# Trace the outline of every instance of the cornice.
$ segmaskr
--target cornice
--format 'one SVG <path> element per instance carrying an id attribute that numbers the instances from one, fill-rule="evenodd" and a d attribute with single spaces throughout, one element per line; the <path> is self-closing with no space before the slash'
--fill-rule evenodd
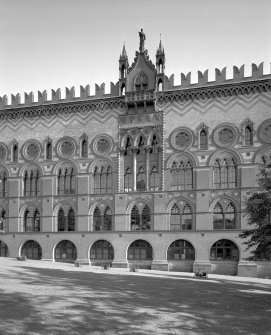
<path id="1" fill-rule="evenodd" d="M 156 93 L 156 101 L 158 105 L 160 104 L 162 105 L 169 102 L 178 101 L 184 102 L 194 100 L 204 100 L 212 98 L 222 98 L 230 96 L 247 95 L 264 92 L 271 91 L 271 79 L 262 80 L 245 82 L 232 84 L 230 83 L 228 84 L 211 86 L 192 88 L 187 88 L 180 90 Z"/>
<path id="2" fill-rule="evenodd" d="M 121 110 L 126 109 L 126 104 L 123 97 L 115 97 L 108 99 L 101 99 L 93 101 L 94 100 L 89 101 L 62 103 L 31 106 L 27 106 L 10 108 L 0 110 L 0 120 L 25 118 L 44 117 L 49 117 L 54 115 L 63 114 L 67 115 L 67 114 L 83 112 L 96 111 L 103 111 L 109 109 L 119 109 Z"/>

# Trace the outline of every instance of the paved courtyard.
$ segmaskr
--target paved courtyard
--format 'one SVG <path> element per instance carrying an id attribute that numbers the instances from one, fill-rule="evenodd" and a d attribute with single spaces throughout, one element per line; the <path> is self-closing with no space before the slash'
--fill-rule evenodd
<path id="1" fill-rule="evenodd" d="M 215 335 L 233 334 L 260 335 L 271 335 L 271 280 L 263 279 L 249 279 L 221 276 L 211 276 L 207 279 L 196 279 L 190 274 L 161 272 L 142 270 L 133 274 L 124 269 L 116 269 L 104 270 L 87 266 L 75 267 L 71 264 L 66 264 L 28 260 L 23 262 L 11 259 L 0 258 L 0 335 L 18 334 L 31 335 L 69 334 L 74 335 L 80 334 L 103 335 L 119 334 L 126 335 L 134 334 L 141 335 L 179 334 L 190 335 L 202 334 Z"/>

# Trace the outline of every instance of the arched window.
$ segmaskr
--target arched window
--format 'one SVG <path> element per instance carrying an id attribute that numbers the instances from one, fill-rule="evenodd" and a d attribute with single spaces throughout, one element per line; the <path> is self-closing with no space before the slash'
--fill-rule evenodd
<path id="1" fill-rule="evenodd" d="M 125 147 L 124 156 L 128 156 L 132 155 L 132 149 L 131 151 L 132 145 L 130 137 L 127 137 L 126 144 L 125 142 Z"/>
<path id="2" fill-rule="evenodd" d="M 74 170 L 72 167 L 68 166 L 64 166 L 59 169 L 57 177 L 58 183 L 58 195 L 69 194 L 75 194 L 76 181 L 75 176 Z"/>
<path id="3" fill-rule="evenodd" d="M 151 245 L 147 242 L 143 240 L 136 240 L 129 246 L 128 251 L 128 260 L 152 260 L 152 249 Z"/>
<path id="4" fill-rule="evenodd" d="M 58 262 L 67 262 L 72 263 L 76 260 L 77 256 L 77 251 L 75 245 L 71 242 L 67 240 L 65 240 L 60 242 L 59 242 L 55 249 L 55 261 Z"/>
<path id="5" fill-rule="evenodd" d="M 146 190 L 146 175 L 145 170 L 143 166 L 139 166 L 137 173 L 137 189 L 138 191 L 142 191 Z"/>
<path id="6" fill-rule="evenodd" d="M 75 214 L 73 209 L 71 207 L 68 211 L 66 215 L 64 211 L 61 207 L 58 212 L 58 231 L 75 231 Z"/>
<path id="7" fill-rule="evenodd" d="M 7 175 L 5 171 L 0 171 L 0 197 L 6 197 L 7 195 Z"/>
<path id="8" fill-rule="evenodd" d="M 163 89 L 163 83 L 161 79 L 158 81 L 158 87 L 157 87 L 159 92 L 161 92 Z"/>
<path id="9" fill-rule="evenodd" d="M 170 260 L 194 260 L 195 258 L 195 252 L 194 248 L 191 243 L 185 240 L 177 240 L 170 244 L 170 245 L 167 252 L 167 259 Z"/>
<path id="10" fill-rule="evenodd" d="M 13 161 L 14 162 L 18 162 L 18 146 L 16 143 L 13 147 L 12 151 Z"/>
<path id="11" fill-rule="evenodd" d="M 216 242 L 212 247 L 210 251 L 210 259 L 213 260 L 225 260 L 238 261 L 239 259 L 239 252 L 237 246 L 232 242 L 228 240 L 224 239 Z"/>
<path id="12" fill-rule="evenodd" d="M 181 204 L 182 208 L 181 211 L 177 204 L 174 204 L 171 209 L 170 222 L 170 230 L 191 230 L 192 228 L 192 211 L 190 205 L 186 203 L 187 204 Z"/>
<path id="13" fill-rule="evenodd" d="M 25 242 L 22 248 L 21 255 L 22 256 L 26 256 L 27 259 L 41 260 L 42 256 L 42 251 L 40 245 L 35 241 L 32 240 Z"/>
<path id="14" fill-rule="evenodd" d="M 233 203 L 226 200 L 224 203 L 219 203 L 219 202 L 215 205 L 213 213 L 213 228 L 214 230 L 227 229 L 236 229 L 236 209 Z"/>
<path id="15" fill-rule="evenodd" d="M 124 178 L 124 191 L 127 192 L 131 192 L 133 189 L 133 179 L 131 171 L 129 167 L 127 167 L 125 171 Z"/>
<path id="16" fill-rule="evenodd" d="M 93 179 L 94 181 L 94 193 L 97 194 L 101 194 L 112 193 L 113 180 L 113 176 L 112 167 L 110 166 L 104 165 L 100 167 L 100 168 L 96 166 L 94 169 Z"/>
<path id="17" fill-rule="evenodd" d="M 87 139 L 83 139 L 81 142 L 81 157 L 83 158 L 87 158 L 88 156 L 88 144 Z"/>
<path id="18" fill-rule="evenodd" d="M 111 231 L 112 229 L 112 211 L 108 206 L 105 210 L 104 215 L 104 230 Z"/>
<path id="19" fill-rule="evenodd" d="M 50 141 L 46 143 L 45 154 L 45 159 L 48 160 L 52 160 L 52 144 Z"/>
<path id="20" fill-rule="evenodd" d="M 3 209 L 0 215 L 0 231 L 8 232 L 8 227 L 7 220 L 6 211 Z"/>
<path id="21" fill-rule="evenodd" d="M 113 260 L 114 258 L 114 250 L 111 244 L 108 242 L 104 240 L 99 240 L 93 244 L 90 250 L 90 259 L 93 260 Z"/>
<path id="22" fill-rule="evenodd" d="M 36 196 L 40 194 L 40 175 L 38 170 L 34 167 L 33 168 L 29 168 L 25 171 L 23 179 L 24 187 L 24 196 Z"/>
<path id="23" fill-rule="evenodd" d="M 8 248 L 6 244 L 2 241 L 0 241 L 0 257 L 8 257 Z"/>
<path id="24" fill-rule="evenodd" d="M 94 211 L 93 220 L 93 225 L 94 231 L 99 231 L 103 229 L 101 229 L 102 227 L 102 218 L 100 209 L 97 206 Z"/>
<path id="25" fill-rule="evenodd" d="M 235 188 L 237 185 L 237 180 L 236 175 L 237 167 L 234 159 L 227 159 L 225 158 L 222 160 L 217 159 L 214 164 L 213 170 L 214 180 L 214 187 L 217 188 Z"/>
<path id="26" fill-rule="evenodd" d="M 151 191 L 155 191 L 159 190 L 160 181 L 158 171 L 157 166 L 153 166 L 150 173 L 150 189 Z"/>
<path id="27" fill-rule="evenodd" d="M 132 208 L 131 215 L 131 230 L 135 231 L 136 230 L 143 231 L 147 230 L 151 230 L 151 210 L 149 206 L 147 205 L 144 206 L 141 212 L 138 207 L 136 205 Z"/>
<path id="28" fill-rule="evenodd" d="M 72 208 L 71 208 L 68 213 L 68 231 L 75 231 L 75 214 Z"/>
<path id="29" fill-rule="evenodd" d="M 253 134 L 252 127 L 248 125 L 248 126 L 245 127 L 245 134 L 244 143 L 246 146 L 250 146 L 253 145 Z"/>
<path id="30" fill-rule="evenodd" d="M 121 95 L 125 95 L 125 85 L 124 83 L 121 87 Z"/>
<path id="31" fill-rule="evenodd" d="M 193 187 L 193 164 L 189 161 L 185 162 L 181 161 L 178 166 L 177 162 L 173 162 L 171 170 L 171 190 L 191 190 Z"/>
<path id="32" fill-rule="evenodd" d="M 35 232 L 40 231 L 40 214 L 38 209 L 34 209 L 32 208 L 28 209 L 28 207 L 25 211 L 24 218 L 24 231 L 27 232 Z"/>
<path id="33" fill-rule="evenodd" d="M 202 129 L 200 132 L 200 146 L 199 146 L 201 150 L 207 150 L 208 148 L 208 140 L 207 133 L 205 129 Z"/>
<path id="34" fill-rule="evenodd" d="M 144 140 L 142 136 L 140 136 L 138 146 L 137 155 L 144 155 L 145 153 L 144 148 L 144 144 L 145 146 Z"/>

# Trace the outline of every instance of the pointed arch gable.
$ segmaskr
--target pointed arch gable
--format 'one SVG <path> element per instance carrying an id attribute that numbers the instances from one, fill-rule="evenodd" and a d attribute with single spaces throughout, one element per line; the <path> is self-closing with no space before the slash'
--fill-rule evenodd
<path id="1" fill-rule="evenodd" d="M 171 155 L 168 159 L 166 163 L 166 169 L 171 169 L 174 162 L 182 162 L 180 161 L 188 162 L 188 161 L 192 162 L 192 167 L 194 167 L 198 166 L 198 162 L 197 158 L 193 155 L 189 153 L 185 152 L 186 153 L 179 153 Z"/>
<path id="2" fill-rule="evenodd" d="M 105 158 L 97 159 L 96 159 L 90 163 L 88 168 L 88 172 L 94 174 L 95 168 L 98 167 L 98 169 L 102 167 L 103 166 L 111 166 L 113 174 L 114 173 L 116 173 L 117 169 L 116 170 L 116 165 L 112 159 L 111 158 L 103 157 Z"/>
<path id="3" fill-rule="evenodd" d="M 45 173 L 44 171 L 44 167 L 37 162 L 31 162 L 23 164 L 23 165 L 19 170 L 18 175 L 21 177 L 23 177 L 25 172 L 29 170 L 33 169 L 37 170 L 40 174 L 40 178 L 42 175 L 43 177 Z"/>
<path id="4" fill-rule="evenodd" d="M 236 164 L 239 165 L 243 163 L 243 159 L 240 153 L 232 149 L 223 149 L 215 151 L 208 159 L 207 162 L 208 167 L 209 166 L 213 166 L 215 163 L 216 159 L 221 159 L 225 158 L 229 159 L 233 158 L 234 159 Z"/>
<path id="5" fill-rule="evenodd" d="M 60 168 L 63 167 L 67 166 L 68 167 L 72 167 L 74 169 L 74 173 L 77 175 L 79 173 L 80 169 L 79 164 L 78 162 L 71 159 L 66 159 L 62 161 L 61 160 L 56 163 L 53 169 L 53 174 L 56 175 L 57 175 Z"/>

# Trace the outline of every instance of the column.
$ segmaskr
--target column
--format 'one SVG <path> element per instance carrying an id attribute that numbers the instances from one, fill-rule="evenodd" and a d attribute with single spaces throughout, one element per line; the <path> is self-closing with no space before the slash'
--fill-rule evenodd
<path id="1" fill-rule="evenodd" d="M 137 148 L 135 147 L 131 149 L 133 154 L 133 191 L 137 192 L 137 179 L 136 181 L 137 173 L 137 162 L 136 158 Z"/>
<path id="2" fill-rule="evenodd" d="M 150 152 L 151 148 L 150 146 L 146 146 L 145 148 L 146 156 L 146 190 L 149 191 L 149 184 L 150 168 Z"/>

